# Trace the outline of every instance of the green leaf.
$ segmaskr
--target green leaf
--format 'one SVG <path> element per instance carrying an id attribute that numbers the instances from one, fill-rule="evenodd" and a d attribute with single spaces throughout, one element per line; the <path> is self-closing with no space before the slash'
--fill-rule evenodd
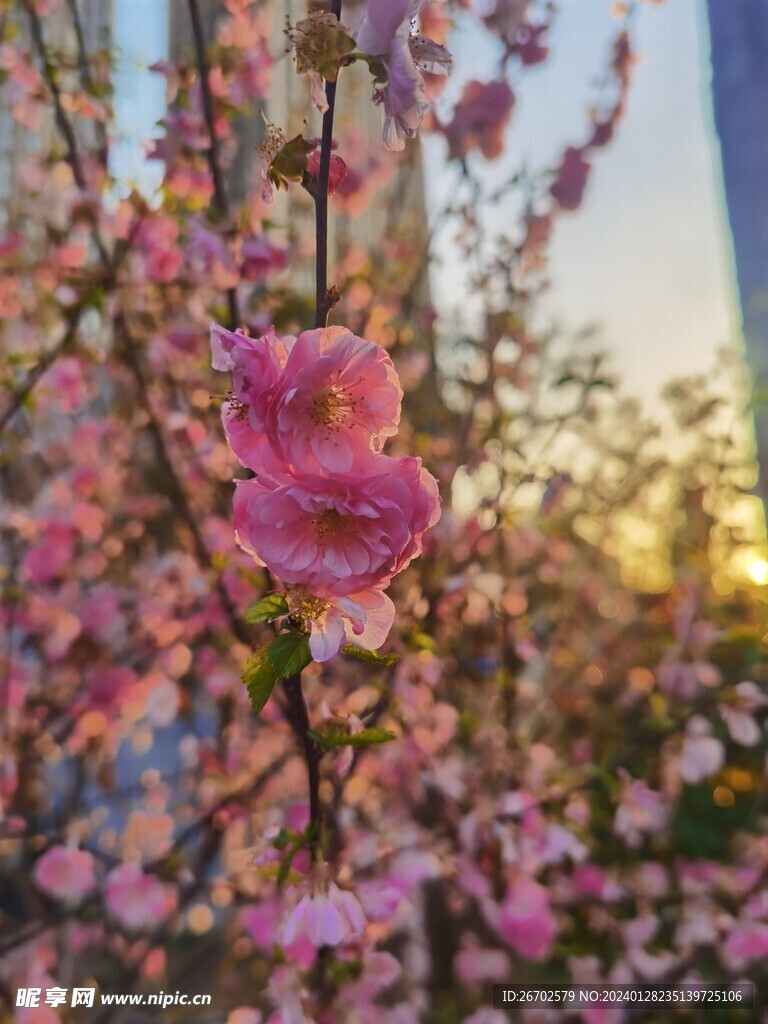
<path id="1" fill-rule="evenodd" d="M 269 660 L 274 670 L 279 677 L 283 678 L 297 675 L 313 660 L 309 647 L 309 637 L 307 633 L 292 631 L 279 636 L 272 641 L 267 650 Z"/>
<path id="2" fill-rule="evenodd" d="M 326 750 L 330 750 L 340 746 L 350 746 L 354 748 L 363 748 L 387 742 L 396 739 L 396 735 L 388 730 L 380 728 L 368 728 L 358 732 L 350 734 L 343 728 L 337 725 L 331 725 L 325 732 L 321 733 L 313 730 L 309 733 L 312 739 Z"/>
<path id="3" fill-rule="evenodd" d="M 381 728 L 367 728 L 362 731 L 339 738 L 338 745 L 348 745 L 354 748 L 360 748 L 380 744 L 394 740 L 397 738 L 395 734 L 389 730 Z"/>
<path id="4" fill-rule="evenodd" d="M 399 660 L 400 656 L 394 652 L 386 655 L 382 655 L 375 651 L 366 650 L 349 645 L 345 645 L 342 649 L 342 653 L 359 659 L 381 665 L 388 666 L 395 664 Z"/>
<path id="5" fill-rule="evenodd" d="M 245 684 L 254 709 L 257 714 L 261 712 L 272 693 L 280 678 L 268 655 L 270 645 L 265 645 L 254 651 L 247 661 L 242 674 L 242 679 Z"/>
<path id="6" fill-rule="evenodd" d="M 246 622 L 253 623 L 270 622 L 282 615 L 288 614 L 289 610 L 285 594 L 279 593 L 277 594 L 268 594 L 251 607 L 246 614 Z"/>

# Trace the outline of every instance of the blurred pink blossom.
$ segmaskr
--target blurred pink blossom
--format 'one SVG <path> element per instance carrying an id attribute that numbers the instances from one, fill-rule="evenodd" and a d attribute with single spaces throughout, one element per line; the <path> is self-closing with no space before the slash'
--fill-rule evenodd
<path id="1" fill-rule="evenodd" d="M 105 889 L 105 901 L 108 911 L 125 927 L 132 930 L 141 930 L 154 926 L 175 911 L 178 897 L 173 887 L 163 883 L 153 876 L 145 874 L 139 865 L 133 862 L 127 862 L 112 870 L 107 877 Z"/>
<path id="2" fill-rule="evenodd" d="M 45 852 L 36 863 L 33 873 L 36 885 L 49 895 L 70 902 L 78 902 L 95 887 L 96 882 L 93 856 L 86 851 L 71 847 L 56 846 Z"/>
<path id="3" fill-rule="evenodd" d="M 680 763 L 680 775 L 687 784 L 695 784 L 715 774 L 723 766 L 725 759 L 724 747 L 721 741 L 711 735 L 711 725 L 701 716 L 694 716 L 688 724 L 682 750 L 682 757 Z"/>
<path id="4" fill-rule="evenodd" d="M 509 943 L 517 953 L 528 959 L 541 960 L 547 956 L 557 933 L 557 923 L 550 906 L 548 889 L 526 875 L 518 874 L 509 885 L 503 901 L 500 905 L 487 900 L 483 908 L 490 923 L 504 941 Z"/>
<path id="5" fill-rule="evenodd" d="M 362 935 L 366 922 L 359 903 L 353 894 L 340 889 L 335 883 L 331 882 L 326 891 L 320 890 L 312 895 L 305 894 L 287 918 L 282 928 L 282 940 L 284 945 L 291 945 L 303 932 L 315 947 L 336 946 L 349 939 Z"/>
<path id="6" fill-rule="evenodd" d="M 510 121 L 514 107 L 515 97 L 507 81 L 503 79 L 485 83 L 473 80 L 468 83 L 453 111 L 452 118 L 443 128 L 449 147 L 449 154 L 452 159 L 464 159 L 472 149 L 479 149 L 486 159 L 495 159 L 502 154 L 505 129 Z"/>

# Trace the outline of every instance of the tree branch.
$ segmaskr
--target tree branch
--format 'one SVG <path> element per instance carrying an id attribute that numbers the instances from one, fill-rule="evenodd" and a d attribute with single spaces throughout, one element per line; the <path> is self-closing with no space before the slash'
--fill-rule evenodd
<path id="1" fill-rule="evenodd" d="M 301 674 L 286 679 L 284 687 L 288 700 L 288 710 L 289 720 L 298 740 L 302 745 L 307 769 L 310 809 L 310 826 L 314 826 L 314 833 L 308 845 L 313 862 L 320 846 L 322 823 L 322 812 L 319 793 L 319 785 L 320 781 L 319 764 L 322 752 L 309 734 L 310 725 L 307 708 L 301 685 Z"/>
<path id="2" fill-rule="evenodd" d="M 61 91 L 58 83 L 56 70 L 50 61 L 45 44 L 40 17 L 29 2 L 25 0 L 25 7 L 29 18 L 32 37 L 43 67 L 44 77 L 52 95 L 56 124 L 66 143 L 68 154 L 68 161 L 72 169 L 74 179 L 81 192 L 87 195 L 88 185 L 80 155 L 74 128 L 64 109 Z M 93 237 L 101 258 L 106 266 L 110 266 L 110 259 L 99 232 L 94 224 Z"/>
<path id="3" fill-rule="evenodd" d="M 209 137 L 209 146 L 206 153 L 214 188 L 214 201 L 217 212 L 224 218 L 229 217 L 229 210 L 221 164 L 219 147 L 215 127 L 215 114 L 214 101 L 210 86 L 209 73 L 206 51 L 206 43 L 197 0 L 187 0 L 192 24 L 204 114 Z M 229 288 L 227 292 L 228 309 L 230 322 L 228 326 L 230 330 L 234 330 L 241 324 L 241 316 L 236 288 Z"/>
<path id="4" fill-rule="evenodd" d="M 315 328 L 321 328 L 327 325 L 328 315 L 336 300 L 334 294 L 329 292 L 327 284 L 328 251 L 328 193 L 336 88 L 336 82 L 329 82 L 325 83 L 328 108 L 323 117 L 320 164 L 317 186 L 312 192 L 315 203 L 316 221 L 316 293 Z M 297 738 L 302 745 L 307 769 L 310 810 L 310 825 L 315 827 L 309 846 L 313 861 L 320 847 L 322 824 L 322 812 L 319 793 L 320 776 L 319 767 L 322 751 L 309 735 L 310 723 L 301 683 L 301 674 L 287 678 L 284 684 L 288 705 L 289 718 Z M 331 11 L 340 19 L 342 0 L 331 0 Z M 197 0 L 189 0 L 191 7 Z"/>
<path id="5" fill-rule="evenodd" d="M 316 221 L 316 301 L 315 328 L 325 327 L 331 310 L 337 300 L 338 294 L 328 290 L 328 193 L 334 117 L 337 82 L 327 81 L 325 90 L 328 107 L 323 117 L 319 172 L 317 186 L 314 192 Z M 331 0 L 331 11 L 337 18 L 341 18 L 342 0 Z"/>

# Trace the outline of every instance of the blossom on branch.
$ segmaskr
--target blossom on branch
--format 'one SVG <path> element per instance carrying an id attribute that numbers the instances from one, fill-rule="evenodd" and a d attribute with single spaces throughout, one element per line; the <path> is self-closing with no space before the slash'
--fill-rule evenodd
<path id="1" fill-rule="evenodd" d="M 436 484 L 417 458 L 392 459 L 383 455 L 372 458 L 366 473 L 346 477 L 292 476 L 262 476 L 238 483 L 235 495 L 235 524 L 240 544 L 287 583 L 304 585 L 318 597 L 340 597 L 385 585 L 421 551 L 423 533 L 435 522 L 438 505 Z"/>
<path id="2" fill-rule="evenodd" d="M 369 0 L 354 33 L 359 50 L 369 57 L 375 84 L 384 83 L 374 91 L 374 102 L 384 108 L 383 138 L 386 148 L 395 151 L 404 150 L 406 138 L 414 138 L 430 106 L 422 72 L 443 75 L 449 74 L 452 67 L 452 56 L 448 50 L 415 31 L 414 26 L 424 0 Z"/>
<path id="3" fill-rule="evenodd" d="M 257 339 L 213 325 L 211 336 L 214 369 L 233 372 L 233 394 L 223 408 L 223 420 L 230 447 L 256 477 L 238 481 L 234 501 L 235 527 L 238 544 L 288 586 L 287 602 L 291 617 L 310 633 L 310 652 L 317 661 L 329 660 L 347 642 L 367 650 L 376 650 L 384 642 L 394 619 L 394 607 L 382 590 L 421 552 L 424 534 L 439 518 L 440 500 L 436 481 L 415 457 L 390 458 L 380 452 L 386 440 L 398 430 L 402 393 L 396 371 L 385 350 L 338 326 L 305 331 L 297 337 L 278 337 L 273 328 Z"/>
<path id="4" fill-rule="evenodd" d="M 300 935 L 305 935 L 316 949 L 326 946 L 337 946 L 348 939 L 361 936 L 365 928 L 366 921 L 359 903 L 354 895 L 339 888 L 335 883 L 331 882 L 326 888 L 322 885 L 315 891 L 302 897 L 285 922 L 282 933 L 283 944 L 290 946 Z"/>

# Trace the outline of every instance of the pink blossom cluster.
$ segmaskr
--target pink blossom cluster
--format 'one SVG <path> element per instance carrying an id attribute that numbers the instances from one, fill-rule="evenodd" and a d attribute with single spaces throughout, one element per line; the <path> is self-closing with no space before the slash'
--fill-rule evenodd
<path id="1" fill-rule="evenodd" d="M 258 339 L 214 325 L 211 334 L 214 369 L 232 372 L 233 391 L 222 412 L 228 441 L 241 463 L 256 474 L 254 478 L 237 482 L 234 504 L 236 534 L 241 546 L 287 585 L 290 614 L 309 629 L 311 654 L 317 661 L 328 661 L 347 641 L 365 649 L 377 649 L 386 639 L 394 618 L 394 606 L 384 592 L 391 580 L 421 552 L 424 533 L 437 522 L 441 510 L 437 483 L 416 457 L 391 458 L 380 451 L 387 438 L 398 432 L 402 392 L 394 366 L 384 349 L 337 326 L 306 331 L 297 337 L 276 335 L 274 328 Z"/>

